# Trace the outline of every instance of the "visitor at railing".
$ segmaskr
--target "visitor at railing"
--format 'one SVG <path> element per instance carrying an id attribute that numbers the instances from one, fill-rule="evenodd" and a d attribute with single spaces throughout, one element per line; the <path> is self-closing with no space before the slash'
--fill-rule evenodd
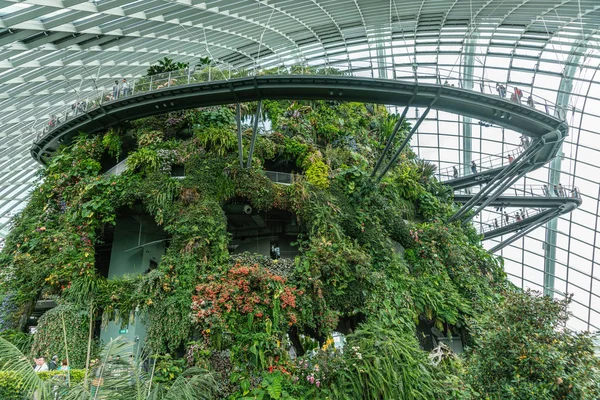
<path id="1" fill-rule="evenodd" d="M 119 90 L 119 84 L 118 80 L 115 80 L 112 91 L 112 99 L 116 99 L 118 98 Z"/>
<path id="2" fill-rule="evenodd" d="M 533 108 L 535 108 L 535 104 L 531 95 L 530 95 L 527 100 L 527 105 Z"/>
<path id="3" fill-rule="evenodd" d="M 123 79 L 123 82 L 121 86 L 121 92 L 123 97 L 124 97 L 128 96 L 130 87 L 129 88 L 129 83 L 125 80 L 127 79 Z"/>
<path id="4" fill-rule="evenodd" d="M 503 155 L 492 155 L 473 162 L 468 166 L 472 174 L 489 169 L 501 167 L 507 165 L 506 160 L 515 159 L 523 151 L 523 147 L 519 146 L 510 150 L 504 154 L 509 154 L 509 158 Z M 457 179 L 461 175 L 457 166 L 453 166 L 440 170 L 437 175 L 440 180 L 443 181 L 450 179 Z"/>
<path id="5" fill-rule="evenodd" d="M 517 87 L 514 88 L 514 93 L 518 103 L 522 103 L 522 100 L 523 94 L 522 90 Z"/>
<path id="6" fill-rule="evenodd" d="M 571 191 L 572 197 L 575 198 L 579 198 L 580 196 L 579 191 L 578 193 L 578 189 L 577 187 L 573 187 L 573 189 Z"/>
<path id="7" fill-rule="evenodd" d="M 543 186 L 543 190 L 544 196 L 549 197 L 550 195 L 549 189 L 547 184 L 544 184 Z"/>
<path id="8" fill-rule="evenodd" d="M 506 88 L 503 84 L 499 83 L 496 83 L 496 89 L 500 97 L 505 98 L 506 96 Z"/>

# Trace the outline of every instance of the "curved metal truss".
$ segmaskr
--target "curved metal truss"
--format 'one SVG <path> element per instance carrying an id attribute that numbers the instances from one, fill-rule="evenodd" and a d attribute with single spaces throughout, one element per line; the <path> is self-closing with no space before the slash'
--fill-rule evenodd
<path id="1" fill-rule="evenodd" d="M 164 57 L 194 64 L 202 57 L 210 57 L 215 68 L 252 70 L 299 63 L 314 66 L 329 66 L 377 78 L 420 80 L 434 75 L 440 80 L 477 90 L 481 81 L 497 81 L 558 103 L 557 116 L 568 120 L 570 133 L 552 166 L 528 174 L 514 185 L 524 188 L 545 183 L 578 186 L 585 201 L 579 209 L 525 236 L 499 252 L 505 259 L 507 271 L 517 285 L 529 286 L 557 296 L 574 292 L 574 328 L 597 330 L 600 326 L 600 241 L 599 230 L 600 195 L 597 135 L 600 124 L 599 44 L 600 2 L 593 0 L 213 0 L 0 0 L 0 224 L 23 206 L 37 167 L 28 152 L 38 130 L 46 124 L 55 107 L 65 107 L 98 91 L 109 90 L 115 79 L 143 76 L 149 65 Z M 428 114 L 410 143 L 421 157 L 435 161 L 441 170 L 457 164 L 467 169 L 471 160 L 499 154 L 506 156 L 519 142 L 519 133 L 501 129 L 490 123 L 435 110 Z M 407 116 L 418 121 L 424 111 L 413 106 Z"/>

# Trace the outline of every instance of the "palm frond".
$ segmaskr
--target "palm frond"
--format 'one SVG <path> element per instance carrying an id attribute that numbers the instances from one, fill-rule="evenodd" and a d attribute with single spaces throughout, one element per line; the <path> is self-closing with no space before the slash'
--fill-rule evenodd
<path id="1" fill-rule="evenodd" d="M 190 368 L 182 373 L 174 382 L 161 400 L 178 400 L 182 399 L 186 400 L 207 399 L 213 399 L 217 385 L 213 375 L 207 371 L 201 368 Z"/>
<path id="2" fill-rule="evenodd" d="M 51 384 L 42 380 L 34 370 L 26 356 L 15 346 L 0 336 L 0 370 L 5 371 L 9 371 L 15 374 L 16 378 L 21 380 L 21 385 L 22 389 L 29 397 L 36 393 L 38 398 L 43 400 L 51 397 Z"/>

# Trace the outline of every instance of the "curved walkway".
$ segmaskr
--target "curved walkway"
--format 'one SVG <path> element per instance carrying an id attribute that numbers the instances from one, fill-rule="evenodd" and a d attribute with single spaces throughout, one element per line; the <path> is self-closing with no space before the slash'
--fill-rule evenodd
<path id="1" fill-rule="evenodd" d="M 534 108 L 499 97 L 474 91 L 446 85 L 356 77 L 319 75 L 267 75 L 218 81 L 186 84 L 139 92 L 116 100 L 104 102 L 55 126 L 36 140 L 31 150 L 34 159 L 45 164 L 61 144 L 67 144 L 80 132 L 94 134 L 124 122 L 167 112 L 198 107 L 251 102 L 263 99 L 331 100 L 352 101 L 401 106 L 428 107 L 491 122 L 496 125 L 519 132 L 535 140 L 543 137 L 551 131 L 557 131 L 561 141 L 567 134 L 568 127 L 565 122 Z"/>

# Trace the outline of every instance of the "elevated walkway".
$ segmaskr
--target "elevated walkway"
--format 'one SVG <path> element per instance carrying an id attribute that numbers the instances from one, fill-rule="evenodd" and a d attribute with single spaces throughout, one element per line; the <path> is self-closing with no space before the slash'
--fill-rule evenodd
<path id="1" fill-rule="evenodd" d="M 503 241 L 489 251 L 494 252 L 499 250 L 560 215 L 569 213 L 582 204 L 582 199 L 578 188 L 565 186 L 549 187 L 545 185 L 529 185 L 527 190 L 513 188 L 507 192 L 514 191 L 514 195 L 510 193 L 506 193 L 497 197 L 487 204 L 492 215 L 486 222 L 475 221 L 474 224 L 479 233 L 483 235 L 484 240 L 514 233 L 514 235 Z M 458 203 L 466 203 L 473 199 L 474 195 L 460 193 L 454 195 L 454 200 Z M 506 208 L 520 208 L 507 213 Z"/>
<path id="2" fill-rule="evenodd" d="M 497 96 L 441 84 L 403 81 L 334 75 L 265 75 L 207 82 L 196 82 L 189 73 L 187 79 L 170 79 L 163 85 L 145 87 L 134 82 L 131 95 L 114 100 L 102 93 L 99 99 L 85 101 L 85 112 L 51 121 L 51 127 L 39 135 L 32 147 L 31 154 L 37 161 L 45 164 L 61 144 L 69 144 L 79 132 L 94 134 L 131 120 L 182 109 L 257 101 L 261 99 L 338 100 L 403 106 L 428 107 L 486 121 L 521 133 L 533 139 L 540 139 L 550 131 L 556 131 L 560 140 L 566 136 L 568 127 L 566 123 L 540 110 Z"/>
<path id="3" fill-rule="evenodd" d="M 525 148 L 524 146 L 518 146 L 507 151 L 502 155 L 498 155 L 488 156 L 478 160 L 474 160 L 476 172 L 472 172 L 472 165 L 466 166 L 462 163 L 456 164 L 456 175 L 452 166 L 440 171 L 437 175 L 438 179 L 456 190 L 459 190 L 489 183 L 511 164 L 510 159 L 515 160 L 522 154 Z M 530 160 L 530 170 L 534 170 L 543 166 L 556 156 L 561 141 L 554 141 L 550 140 L 545 142 Z M 515 172 L 518 173 L 522 172 L 524 166 L 520 166 Z M 471 172 L 467 174 L 463 173 L 466 170 Z"/>

